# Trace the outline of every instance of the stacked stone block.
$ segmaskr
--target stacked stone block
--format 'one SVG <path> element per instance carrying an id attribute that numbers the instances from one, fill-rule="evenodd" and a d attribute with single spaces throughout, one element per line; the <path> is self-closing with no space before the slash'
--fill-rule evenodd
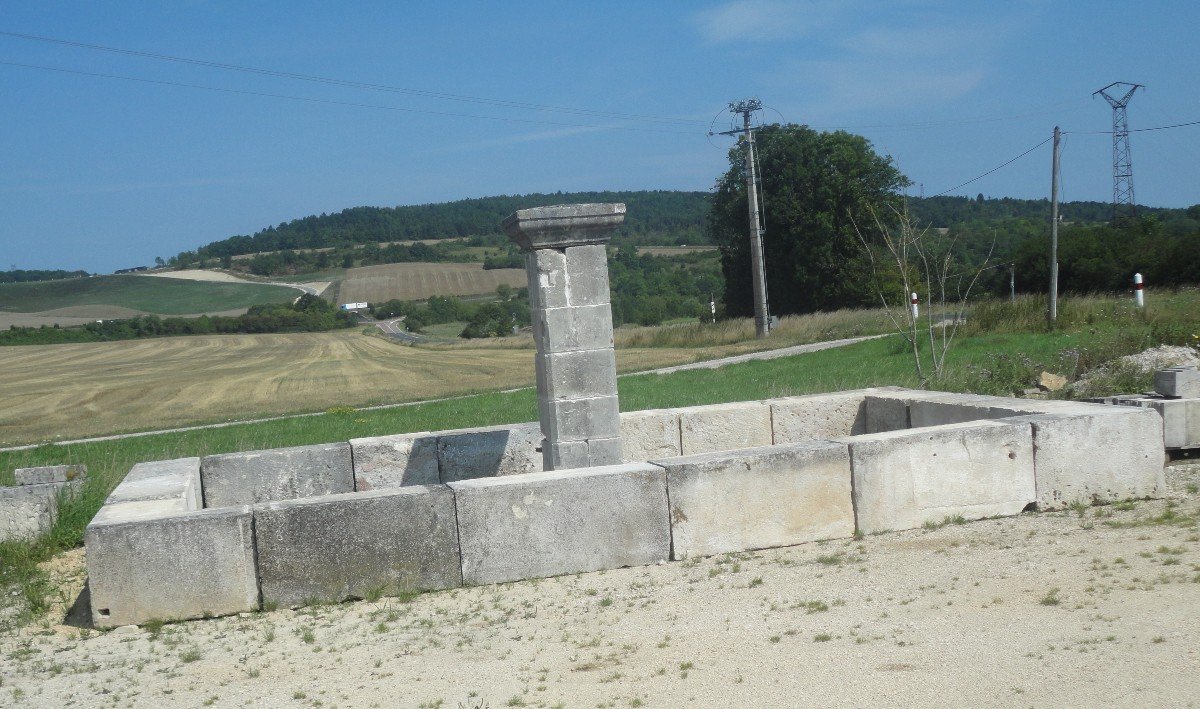
<path id="1" fill-rule="evenodd" d="M 613 230 L 622 223 L 626 210 L 624 204 L 582 204 L 519 210 L 503 222 L 508 236 L 525 251 L 533 330 L 537 348 L 535 364 L 544 471 L 621 463 L 622 450 L 606 248 Z"/>

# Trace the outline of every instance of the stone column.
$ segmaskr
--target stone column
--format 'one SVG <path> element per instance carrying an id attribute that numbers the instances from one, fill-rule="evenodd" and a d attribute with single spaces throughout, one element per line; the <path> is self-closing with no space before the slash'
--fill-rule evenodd
<path id="1" fill-rule="evenodd" d="M 502 222 L 507 235 L 525 251 L 533 330 L 537 348 L 536 372 L 544 470 L 552 470 L 621 463 L 621 442 L 606 247 L 614 229 L 623 222 L 626 209 L 621 203 L 567 205 L 519 210 Z"/>

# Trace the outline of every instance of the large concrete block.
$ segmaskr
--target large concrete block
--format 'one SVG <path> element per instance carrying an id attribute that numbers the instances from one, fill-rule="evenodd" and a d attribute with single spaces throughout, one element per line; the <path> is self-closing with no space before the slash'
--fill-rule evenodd
<path id="1" fill-rule="evenodd" d="M 408 486 L 400 488 L 292 500 L 257 506 L 254 513 L 259 575 L 263 602 L 293 607 L 312 601 L 337 601 L 381 595 L 396 595 L 405 591 L 442 589 L 462 585 L 454 496 L 445 486 Z"/>
<path id="2" fill-rule="evenodd" d="M 536 355 L 541 359 L 547 391 L 539 390 L 539 398 L 550 400 L 577 399 L 604 396 L 614 396 L 616 392 L 616 366 L 614 352 L 611 348 L 568 352 L 552 352 Z"/>
<path id="3" fill-rule="evenodd" d="M 353 439 L 349 442 L 353 455 L 354 489 L 360 491 L 398 487 L 408 485 L 432 485 L 440 483 L 437 437 L 426 432 Z"/>
<path id="4" fill-rule="evenodd" d="M 818 440 L 866 433 L 867 420 L 865 403 L 866 393 L 858 392 L 822 394 L 774 399 L 769 401 L 774 444 L 793 443 L 810 440 Z"/>
<path id="5" fill-rule="evenodd" d="M 477 585 L 655 563 L 670 557 L 670 537 L 664 469 L 641 463 L 449 483 L 455 494 L 465 584 Z"/>
<path id="6" fill-rule="evenodd" d="M 542 455 L 540 451 L 542 437 L 539 425 L 531 423 L 517 425 L 455 430 L 437 433 L 440 476 L 441 482 L 447 482 L 477 478 L 521 474 L 542 470 Z"/>
<path id="7" fill-rule="evenodd" d="M 682 453 L 686 455 L 725 450 L 772 445 L 771 407 L 764 402 L 752 401 L 738 403 L 691 407 L 679 409 Z"/>
<path id="8" fill-rule="evenodd" d="M 679 413 L 673 410 L 663 409 L 622 413 L 620 430 L 622 445 L 622 462 L 640 462 L 682 455 L 680 432 Z"/>
<path id="9" fill-rule="evenodd" d="M 1165 452 L 1162 442 L 1162 422 L 1152 411 L 1130 407 L 1120 415 L 1073 415 L 1040 414 L 1003 419 L 1005 423 L 1030 423 L 1033 430 L 1036 489 L 1038 509 L 1060 509 L 1076 502 L 1091 503 L 1113 502 L 1131 498 L 1159 497 L 1165 494 L 1164 466 Z"/>
<path id="10" fill-rule="evenodd" d="M 46 466 L 31 468 L 18 468 L 14 470 L 14 477 L 16 486 L 70 482 L 87 476 L 87 465 L 79 464 Z"/>
<path id="11" fill-rule="evenodd" d="M 864 403 L 866 424 L 864 433 L 876 433 L 903 430 L 911 427 L 907 402 L 901 399 L 887 398 L 868 394 Z"/>
<path id="12" fill-rule="evenodd" d="M 169 500 L 178 499 L 183 501 L 183 510 L 197 510 L 203 507 L 200 479 L 200 457 L 138 463 L 106 499 L 106 504 L 151 500 Z"/>
<path id="13" fill-rule="evenodd" d="M 152 619 L 175 620 L 237 613 L 258 609 L 259 597 L 255 565 L 252 517 L 249 507 L 233 507 L 176 514 L 163 514 L 175 504 L 168 501 L 141 501 L 106 505 L 87 528 L 85 539 L 93 621 L 100 628 L 143 623 Z"/>
<path id="14" fill-rule="evenodd" d="M 824 441 L 807 442 L 690 456 L 654 461 L 666 469 L 671 517 L 673 559 L 790 545 L 819 540 L 853 536 L 855 528 L 850 459 L 847 444 Z"/>
<path id="15" fill-rule="evenodd" d="M 345 442 L 207 456 L 200 461 L 204 506 L 210 508 L 250 504 L 313 496 L 351 492 L 354 484 L 350 444 Z"/>
<path id="16" fill-rule="evenodd" d="M 552 400 L 545 402 L 546 417 L 543 421 L 543 433 L 548 439 L 556 441 L 580 441 L 601 438 L 615 438 L 621 435 L 620 417 L 618 399 L 615 395 L 582 399 Z"/>
<path id="17" fill-rule="evenodd" d="M 604 306 L 607 311 L 610 300 L 610 288 L 608 274 L 606 247 L 600 243 L 568 247 L 565 251 L 565 263 L 568 287 L 568 300 L 571 307 Z M 609 316 L 609 327 L 611 330 L 611 316 Z"/>
<path id="18" fill-rule="evenodd" d="M 610 305 L 605 303 L 600 305 L 559 308 L 539 309 L 532 312 L 533 317 L 538 323 L 539 341 L 544 352 L 562 352 L 613 348 L 613 328 Z"/>
<path id="19" fill-rule="evenodd" d="M 532 251 L 526 256 L 526 265 L 532 309 L 541 308 L 559 308 L 568 306 L 567 287 L 566 257 L 564 250 L 551 248 Z"/>
<path id="20" fill-rule="evenodd" d="M 28 484 L 15 487 L 0 487 L 0 542 L 19 540 L 30 540 L 47 533 L 52 529 L 56 519 L 60 484 Z"/>
<path id="21" fill-rule="evenodd" d="M 1152 409 L 1158 413 L 1163 422 L 1164 444 L 1167 449 L 1180 449 L 1200 446 L 1200 399 L 1168 399 L 1144 397 L 1120 402 L 1125 405 Z"/>
<path id="22" fill-rule="evenodd" d="M 854 496 L 858 529 L 865 533 L 914 528 L 957 515 L 971 519 L 1017 514 L 1036 499 L 1032 432 L 1030 424 L 978 421 L 839 439 L 849 444 L 853 471 Z"/>
<path id="23" fill-rule="evenodd" d="M 1162 370 L 1155 372 L 1154 387 L 1156 392 L 1161 395 L 1176 398 L 1200 398 L 1200 371 L 1195 367 L 1184 367 L 1180 366 Z"/>

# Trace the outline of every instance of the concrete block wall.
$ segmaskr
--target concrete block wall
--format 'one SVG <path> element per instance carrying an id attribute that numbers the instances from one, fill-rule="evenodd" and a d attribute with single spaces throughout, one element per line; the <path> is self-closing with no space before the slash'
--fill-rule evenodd
<path id="1" fill-rule="evenodd" d="M 57 520 L 59 501 L 65 495 L 74 495 L 86 479 L 86 465 L 58 465 L 33 468 L 19 468 L 14 471 L 16 485 L 11 487 L 0 487 L 0 541 L 28 541 L 50 532 Z"/>
<path id="2" fill-rule="evenodd" d="M 960 415 L 935 405 L 954 404 L 953 395 L 883 389 L 628 414 L 622 418 L 626 455 L 644 453 L 654 461 L 549 472 L 521 472 L 534 459 L 533 430 L 513 434 L 511 427 L 364 439 L 315 452 L 317 479 L 328 480 L 328 469 L 346 470 L 343 485 L 377 488 L 200 510 L 206 458 L 139 465 L 117 489 L 86 532 L 95 622 L 99 627 L 245 611 L 263 607 L 518 580 L 850 536 L 855 533 L 907 529 L 961 515 L 967 519 L 1018 513 L 1034 502 L 1055 507 L 1077 499 L 1101 500 L 1158 494 L 1161 490 L 1161 422 L 1151 410 L 979 397 L 958 399 L 973 415 L 997 418 L 909 428 L 915 410 L 919 421 Z M 298 452 L 260 452 L 222 468 L 247 474 L 215 478 L 228 490 L 293 492 L 310 482 L 282 484 L 278 470 L 263 469 L 260 481 L 250 480 L 250 463 L 276 460 L 295 469 Z M 492 476 L 444 480 L 449 462 L 486 460 Z M 435 457 L 439 484 L 411 485 L 413 470 L 432 480 Z M 718 443 L 734 450 L 681 454 Z M 1129 444 L 1123 458 L 1109 448 Z M 1157 456 L 1157 473 L 1146 461 Z"/>

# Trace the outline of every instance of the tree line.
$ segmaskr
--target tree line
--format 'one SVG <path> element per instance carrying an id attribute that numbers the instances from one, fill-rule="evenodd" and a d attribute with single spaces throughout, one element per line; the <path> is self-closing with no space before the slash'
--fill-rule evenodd
<path id="1" fill-rule="evenodd" d="M 42 326 L 37 328 L 14 326 L 0 333 L 0 345 L 32 345 L 110 341 L 186 335 L 252 333 L 319 332 L 355 326 L 357 319 L 352 313 L 342 311 L 317 296 L 304 294 L 293 304 L 267 304 L 251 306 L 246 314 L 235 316 L 165 317 L 148 315 L 131 318 L 99 321 L 76 327 Z"/>
<path id="2" fill-rule="evenodd" d="M 53 280 L 61 280 L 88 277 L 89 273 L 82 270 L 36 270 L 16 269 L 15 267 L 7 271 L 0 271 L 0 283 L 20 283 Z"/>

